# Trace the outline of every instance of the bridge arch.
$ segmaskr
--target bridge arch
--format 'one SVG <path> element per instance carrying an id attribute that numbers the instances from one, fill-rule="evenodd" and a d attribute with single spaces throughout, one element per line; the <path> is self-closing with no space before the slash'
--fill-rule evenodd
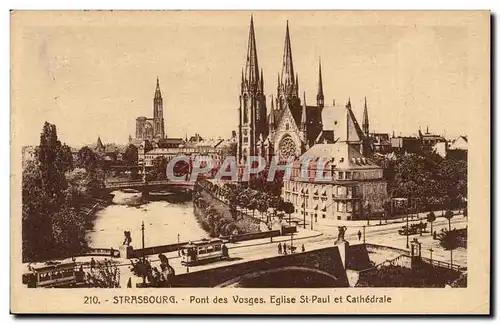
<path id="1" fill-rule="evenodd" d="M 321 270 L 297 266 L 287 266 L 278 268 L 258 271 L 244 274 L 230 280 L 228 280 L 216 286 L 220 288 L 225 287 L 233 287 L 241 283 L 246 288 L 254 288 L 250 286 L 245 286 L 247 284 L 258 281 L 263 278 L 273 278 L 279 275 L 287 274 L 287 276 L 283 276 L 280 278 L 286 278 L 290 281 L 281 281 L 278 285 L 282 288 L 297 288 L 297 282 L 293 282 L 293 276 L 288 275 L 291 273 L 301 274 L 308 278 L 312 277 L 317 281 L 318 287 L 325 287 L 325 282 L 329 286 L 335 287 L 339 278 L 331 274 Z M 311 285 L 310 281 L 307 285 Z"/>

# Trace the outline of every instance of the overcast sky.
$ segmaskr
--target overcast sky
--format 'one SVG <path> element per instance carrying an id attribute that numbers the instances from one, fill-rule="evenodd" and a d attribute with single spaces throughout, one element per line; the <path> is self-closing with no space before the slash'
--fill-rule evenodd
<path id="1" fill-rule="evenodd" d="M 198 132 L 204 137 L 229 136 L 238 126 L 237 112 L 241 73 L 245 61 L 251 12 L 212 12 L 60 13 L 27 13 L 13 17 L 12 50 L 12 100 L 15 111 L 12 122 L 22 130 L 22 144 L 37 144 L 44 120 L 56 124 L 60 140 L 74 146 L 94 142 L 99 135 L 104 142 L 126 143 L 129 135 L 135 136 L 135 117 L 152 115 L 156 77 L 159 77 L 163 97 L 166 134 L 170 137 L 183 137 Z M 400 13 L 338 12 L 253 12 L 259 64 L 264 70 L 265 91 L 267 98 L 276 93 L 277 74 L 281 69 L 286 21 L 289 19 L 294 67 L 299 76 L 300 94 L 305 91 L 308 104 L 315 103 L 318 74 L 318 57 L 322 60 L 325 101 L 329 105 L 334 99 L 345 104 L 349 96 L 360 124 L 364 97 L 368 100 L 371 131 L 411 134 L 428 125 L 431 132 L 443 133 L 448 137 L 466 134 L 469 127 L 474 127 L 474 121 L 464 117 L 463 112 L 484 103 L 484 90 L 477 87 L 488 68 L 480 54 L 488 44 L 478 41 L 478 25 L 471 26 L 475 18 L 448 13 L 404 15 Z"/>

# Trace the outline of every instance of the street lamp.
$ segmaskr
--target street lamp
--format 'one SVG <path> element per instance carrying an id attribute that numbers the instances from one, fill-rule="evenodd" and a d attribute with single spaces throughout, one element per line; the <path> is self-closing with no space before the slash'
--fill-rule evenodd
<path id="1" fill-rule="evenodd" d="M 178 256 L 180 256 L 180 245 L 179 247 L 180 243 L 180 234 L 177 234 L 177 238 L 178 250 Z"/>
<path id="2" fill-rule="evenodd" d="M 365 238 L 365 229 L 366 225 L 363 225 L 363 243 L 364 245 L 366 241 Z"/>
<path id="3" fill-rule="evenodd" d="M 144 225 L 144 221 L 142 221 L 141 225 L 142 243 L 142 256 L 143 274 L 143 284 L 147 283 L 146 282 L 146 276 L 145 272 L 146 268 L 145 257 L 145 244 Z"/>
<path id="4" fill-rule="evenodd" d="M 306 196 L 304 188 L 302 188 L 303 204 L 303 228 L 306 229 Z"/>
<path id="5" fill-rule="evenodd" d="M 427 249 L 430 251 L 430 263 L 432 267 L 432 254 L 434 250 L 431 248 Z"/>
<path id="6" fill-rule="evenodd" d="M 408 197 L 408 200 L 406 209 L 407 213 L 406 222 L 406 248 L 409 248 L 409 215 L 410 207 L 409 205 L 410 201 L 410 197 Z"/>

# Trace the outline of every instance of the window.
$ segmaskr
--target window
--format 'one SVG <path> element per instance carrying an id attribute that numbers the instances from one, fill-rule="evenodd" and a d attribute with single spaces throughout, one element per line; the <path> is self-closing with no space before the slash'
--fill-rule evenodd
<path id="1" fill-rule="evenodd" d="M 244 137 L 243 140 L 244 143 L 248 143 L 248 137 Z"/>
<path id="2" fill-rule="evenodd" d="M 340 172 L 339 170 L 338 174 L 338 178 L 339 180 L 343 180 L 344 178 L 344 172 Z"/>
<path id="3" fill-rule="evenodd" d="M 351 220 L 351 216 L 347 216 L 347 220 Z"/>
<path id="4" fill-rule="evenodd" d="M 337 216 L 337 220 L 341 220 L 341 216 Z"/>
<path id="5" fill-rule="evenodd" d="M 352 212 L 352 202 L 348 201 L 350 202 L 347 202 L 347 212 Z"/>
<path id="6" fill-rule="evenodd" d="M 345 172 L 345 179 L 350 180 L 351 178 L 351 172 Z"/>
<path id="7" fill-rule="evenodd" d="M 286 130 L 289 130 L 289 125 L 287 122 L 285 126 Z"/>
<path id="8" fill-rule="evenodd" d="M 326 218 L 326 214 L 322 214 L 322 217 L 323 219 Z"/>

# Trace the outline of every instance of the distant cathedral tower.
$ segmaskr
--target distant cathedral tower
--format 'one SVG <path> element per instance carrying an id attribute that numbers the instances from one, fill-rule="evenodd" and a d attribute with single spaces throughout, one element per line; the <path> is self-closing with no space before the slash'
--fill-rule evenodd
<path id="1" fill-rule="evenodd" d="M 164 128 L 163 107 L 163 103 L 159 82 L 159 78 L 157 78 L 157 82 L 155 91 L 154 100 L 153 122 L 154 124 L 154 137 L 157 138 L 163 139 L 165 136 Z"/>
<path id="2" fill-rule="evenodd" d="M 157 78 L 156 86 L 153 103 L 153 118 L 148 118 L 143 116 L 136 118 L 136 139 L 147 140 L 159 140 L 165 138 L 164 122 L 163 111 L 163 103 L 162 96 L 159 83 L 159 79 Z"/>
<path id="3" fill-rule="evenodd" d="M 238 162 L 243 162 L 250 156 L 263 154 L 258 148 L 264 138 L 266 138 L 268 133 L 267 115 L 264 91 L 263 71 L 259 70 L 256 45 L 253 17 L 251 17 L 246 61 L 244 71 L 242 71 L 241 90 L 239 98 L 240 104 L 238 109 L 239 113 L 238 156 Z"/>

